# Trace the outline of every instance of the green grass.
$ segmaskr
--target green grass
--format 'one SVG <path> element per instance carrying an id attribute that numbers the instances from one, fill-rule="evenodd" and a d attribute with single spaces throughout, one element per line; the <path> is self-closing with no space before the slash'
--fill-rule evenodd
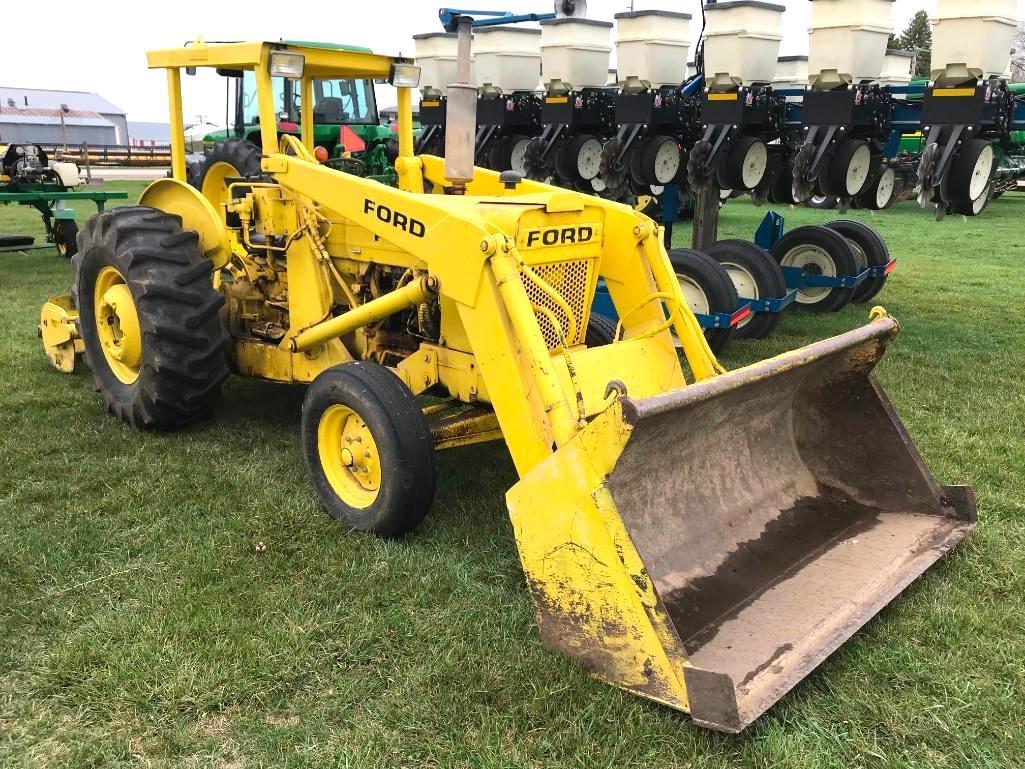
<path id="1" fill-rule="evenodd" d="M 437 501 L 422 531 L 399 543 L 346 533 L 321 513 L 305 475 L 297 434 L 302 390 L 232 378 L 218 417 L 179 434 L 137 433 L 104 412 L 86 371 L 64 377 L 49 369 L 34 332 L 40 303 L 69 286 L 69 267 L 49 250 L 0 257 L 0 766 L 632 767 L 855 769 L 859 767 L 1014 767 L 1025 757 L 1025 384 L 1023 198 L 1006 198 L 979 220 L 937 222 L 910 204 L 872 219 L 901 263 L 880 300 L 905 326 L 880 369 L 881 378 L 940 482 L 975 484 L 982 523 L 967 543 L 926 575 L 743 735 L 732 738 L 695 728 L 685 715 L 620 692 L 539 646 L 502 496 L 516 476 L 500 445 L 443 453 Z M 734 345 L 724 361 L 732 367 L 857 326 L 866 320 L 867 307 L 853 307 L 828 318 L 790 312 L 771 341 Z M 763 212 L 744 202 L 724 209 L 722 236 L 749 236 Z M 42 232 L 35 215 L 23 208 L 0 209 L 0 230 Z M 786 211 L 790 226 L 827 221 L 828 212 Z"/>

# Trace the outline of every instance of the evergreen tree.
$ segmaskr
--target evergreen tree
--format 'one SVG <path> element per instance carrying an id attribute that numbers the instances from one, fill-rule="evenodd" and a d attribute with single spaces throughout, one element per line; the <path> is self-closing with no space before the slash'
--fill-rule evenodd
<path id="1" fill-rule="evenodd" d="M 898 49 L 917 52 L 916 75 L 928 77 L 930 73 L 931 63 L 932 35 L 931 25 L 928 15 L 924 10 L 919 10 L 912 18 L 903 33 L 898 38 L 892 39 Z"/>

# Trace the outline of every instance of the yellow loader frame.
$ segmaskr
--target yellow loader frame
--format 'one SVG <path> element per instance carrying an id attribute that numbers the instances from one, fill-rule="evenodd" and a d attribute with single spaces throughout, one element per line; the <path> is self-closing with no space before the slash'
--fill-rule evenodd
<path id="1" fill-rule="evenodd" d="M 287 383 L 309 383 L 352 362 L 372 361 L 388 366 L 412 394 L 446 395 L 448 402 L 423 408 L 424 415 L 447 414 L 431 431 L 436 449 L 504 438 L 521 480 L 506 495 L 516 539 L 544 641 L 618 686 L 688 712 L 702 725 L 739 732 L 972 528 L 971 491 L 937 486 L 870 373 L 898 328 L 883 311 L 865 328 L 726 376 L 685 301 L 655 222 L 626 206 L 477 168 L 463 191 L 447 180 L 442 159 L 413 154 L 411 87 L 398 87 L 398 189 L 318 164 L 313 143 L 313 83 L 319 78 L 392 78 L 406 60 L 321 46 L 265 42 L 209 45 L 199 40 L 185 48 L 149 52 L 149 66 L 167 71 L 172 144 L 172 177 L 149 185 L 139 205 L 180 217 L 183 229 L 194 231 L 226 306 L 232 368 L 239 374 Z M 181 74 L 193 67 L 254 71 L 259 104 L 262 178 L 236 178 L 224 171 L 222 189 L 205 195 L 185 183 Z M 49 358 L 62 370 L 72 369 L 88 323 L 119 322 L 106 335 L 103 355 L 132 364 L 145 340 L 145 323 L 118 308 L 143 301 L 134 287 L 113 277 L 97 293 L 98 321 L 79 316 L 66 296 L 45 305 L 40 329 Z M 278 138 L 271 71 L 282 55 L 300 61 L 301 136 Z M 585 338 L 598 278 L 604 279 L 621 320 L 610 344 L 589 347 Z M 434 309 L 441 320 L 436 334 L 397 334 L 388 321 Z M 374 431 L 361 423 L 346 447 L 321 449 L 321 465 L 339 456 L 354 473 L 352 448 Z M 839 413 L 841 429 L 794 411 L 803 402 L 814 413 Z M 779 520 L 813 523 L 779 543 Z M 848 534 L 856 529 L 872 557 L 859 562 Z M 751 549 L 788 555 L 784 560 L 744 558 Z M 359 469 L 379 485 L 383 469 L 369 461 Z M 402 275 L 383 289 L 376 283 L 381 274 Z M 820 590 L 826 572 L 838 589 Z"/>

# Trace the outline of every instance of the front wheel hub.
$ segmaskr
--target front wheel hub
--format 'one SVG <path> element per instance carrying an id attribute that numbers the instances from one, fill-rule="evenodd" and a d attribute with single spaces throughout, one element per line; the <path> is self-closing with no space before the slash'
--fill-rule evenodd
<path id="1" fill-rule="evenodd" d="M 381 472 L 380 457 L 376 441 L 363 419 L 351 408 L 339 404 L 330 407 L 322 415 L 318 429 L 318 445 L 321 465 L 328 483 L 341 500 L 353 508 L 364 509 L 373 504 L 379 494 L 381 483 Z"/>

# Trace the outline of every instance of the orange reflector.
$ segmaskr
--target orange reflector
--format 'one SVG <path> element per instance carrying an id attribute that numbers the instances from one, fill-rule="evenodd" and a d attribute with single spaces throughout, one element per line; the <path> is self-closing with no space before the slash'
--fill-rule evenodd
<path id="1" fill-rule="evenodd" d="M 314 150 L 314 156 L 318 162 L 323 163 L 328 160 L 329 156 L 328 150 L 325 147 L 317 145 Z"/>
<path id="2" fill-rule="evenodd" d="M 340 129 L 339 139 L 346 152 L 361 152 L 365 150 L 366 146 L 364 141 L 348 126 L 342 125 Z"/>
<path id="3" fill-rule="evenodd" d="M 745 305 L 745 307 L 741 308 L 731 316 L 731 326 L 735 326 L 747 319 L 752 313 L 750 305 Z"/>

